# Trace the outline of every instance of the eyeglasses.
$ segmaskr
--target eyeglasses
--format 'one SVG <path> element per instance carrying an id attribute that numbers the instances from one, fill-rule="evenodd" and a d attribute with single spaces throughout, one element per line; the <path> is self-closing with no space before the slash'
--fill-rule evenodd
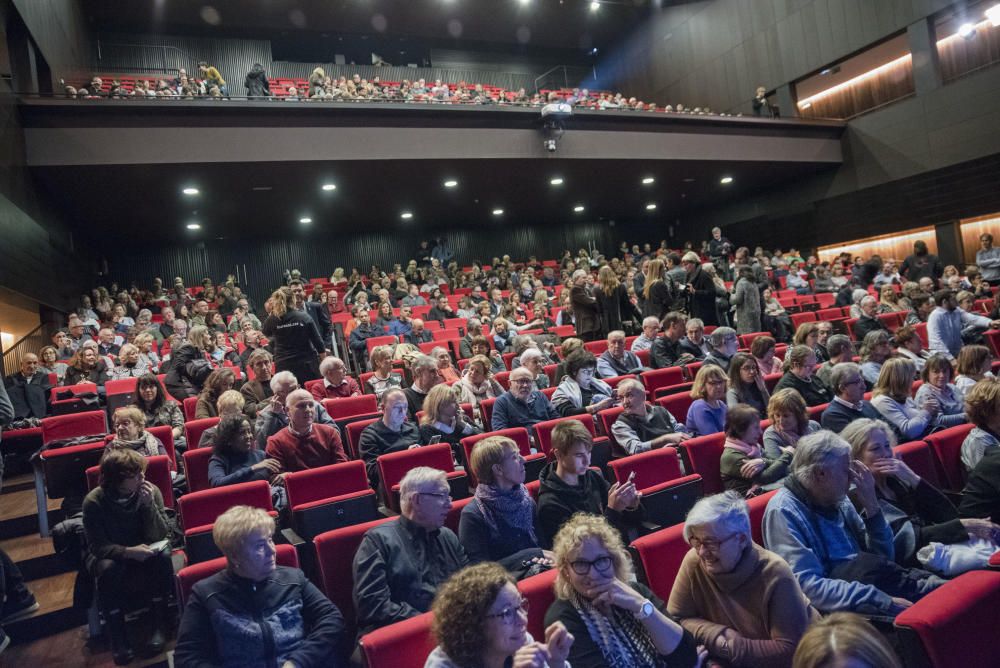
<path id="1" fill-rule="evenodd" d="M 445 499 L 450 499 L 451 497 L 450 492 L 424 492 L 420 491 L 422 492 L 417 492 L 417 494 L 426 496 L 430 496 L 444 500 Z"/>
<path id="2" fill-rule="evenodd" d="M 513 606 L 505 608 L 496 614 L 486 615 L 487 618 L 494 618 L 499 619 L 505 625 L 511 625 L 516 621 L 518 614 L 522 612 L 527 614 L 529 610 L 529 599 L 522 598 L 517 606 Z"/>
<path id="3" fill-rule="evenodd" d="M 532 383 L 534 379 L 528 378 L 520 378 L 518 379 L 512 379 L 509 381 L 511 384 L 522 385 L 526 385 Z"/>
<path id="4" fill-rule="evenodd" d="M 611 556 L 603 556 L 593 561 L 581 560 L 573 561 L 569 564 L 572 570 L 578 575 L 585 575 L 589 573 L 592 567 L 596 568 L 599 573 L 606 573 L 612 567 L 613 561 Z"/>
<path id="5" fill-rule="evenodd" d="M 695 537 L 691 537 L 688 542 L 691 547 L 697 551 L 703 548 L 709 552 L 718 552 L 722 545 L 738 535 L 740 534 L 733 534 L 721 540 L 706 539 L 708 540 L 702 540 Z"/>

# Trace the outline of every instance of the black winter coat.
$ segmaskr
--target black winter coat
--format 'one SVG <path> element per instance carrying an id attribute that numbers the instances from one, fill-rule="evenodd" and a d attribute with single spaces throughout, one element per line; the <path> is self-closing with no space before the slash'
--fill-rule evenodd
<path id="1" fill-rule="evenodd" d="M 259 65 L 255 65 L 251 72 L 247 74 L 245 82 L 248 97 L 263 97 L 272 95 L 267 77 L 263 68 Z"/>
<path id="2" fill-rule="evenodd" d="M 179 401 L 199 394 L 205 381 L 213 370 L 213 366 L 205 353 L 190 343 L 186 343 L 172 352 L 171 357 L 172 364 L 165 378 L 165 388 L 170 395 Z"/>

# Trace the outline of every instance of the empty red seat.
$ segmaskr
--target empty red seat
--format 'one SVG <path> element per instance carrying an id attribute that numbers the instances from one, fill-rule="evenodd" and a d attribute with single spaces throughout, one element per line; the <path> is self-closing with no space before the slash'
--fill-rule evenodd
<path id="1" fill-rule="evenodd" d="M 517 586 L 521 594 L 529 602 L 527 630 L 533 637 L 544 639 L 545 635 L 544 617 L 548 609 L 555 600 L 554 585 L 557 573 L 555 568 L 521 580 Z"/>
<path id="2" fill-rule="evenodd" d="M 895 627 L 900 637 L 900 646 L 904 665 L 943 668 L 995 665 L 996 655 L 991 640 L 1000 630 L 1000 617 L 995 613 L 1000 604 L 1000 573 L 989 571 L 971 571 L 947 582 L 899 614 L 895 620 Z"/>
<path id="3" fill-rule="evenodd" d="M 635 379 L 638 377 L 634 374 L 626 374 L 624 375 L 601 379 L 613 389 L 617 388 L 620 383 L 627 379 Z"/>
<path id="4" fill-rule="evenodd" d="M 503 371 L 497 373 L 493 375 L 494 380 L 495 380 L 506 390 L 510 390 L 510 371 Z"/>
<path id="5" fill-rule="evenodd" d="M 431 631 L 433 612 L 428 612 L 375 630 L 361 637 L 359 641 L 367 668 L 423 668 L 427 658 L 437 644 Z"/>
<path id="6" fill-rule="evenodd" d="M 196 408 L 198 396 L 193 397 L 188 397 L 183 400 L 182 405 L 185 422 L 196 420 Z"/>
<path id="7" fill-rule="evenodd" d="M 183 608 L 190 596 L 193 586 L 202 580 L 212 576 L 226 568 L 227 562 L 225 556 L 184 567 L 176 573 L 180 603 Z M 277 565 L 288 567 L 299 568 L 298 556 L 294 546 L 287 544 L 277 544 L 275 548 L 275 560 Z"/>
<path id="8" fill-rule="evenodd" d="M 681 563 L 690 548 L 683 536 L 683 523 L 672 526 L 641 537 L 632 542 L 631 546 L 637 553 L 647 585 L 661 599 L 668 600 Z"/>
<path id="9" fill-rule="evenodd" d="M 208 429 L 216 426 L 220 421 L 220 417 L 211 417 L 187 421 L 184 425 L 185 439 L 189 450 L 198 448 L 203 433 Z"/>
<path id="10" fill-rule="evenodd" d="M 587 342 L 583 345 L 585 349 L 598 357 L 608 349 L 607 340 L 603 339 L 602 340 Z"/>
<path id="11" fill-rule="evenodd" d="M 378 506 L 375 492 L 369 488 L 365 465 L 359 460 L 350 461 L 287 474 L 285 481 L 291 515 L 292 528 L 301 536 L 309 540 L 320 533 L 352 524 L 357 524 L 374 520 L 378 518 Z"/>
<path id="12" fill-rule="evenodd" d="M 103 437 L 108 431 L 105 411 L 98 410 L 50 417 L 41 420 L 42 440 L 46 446 L 58 441 L 82 437 Z"/>
<path id="13" fill-rule="evenodd" d="M 87 491 L 85 471 L 90 468 L 97 465 L 104 453 L 105 443 L 103 439 L 87 443 L 42 451 L 39 456 L 42 477 L 47 496 L 53 500 L 75 495 L 82 497 Z"/>
<path id="14" fill-rule="evenodd" d="M 679 522 L 683 522 L 688 512 L 703 492 L 703 484 L 701 476 L 697 474 L 684 476 L 680 467 L 680 460 L 676 449 L 672 447 L 665 447 L 615 460 L 610 463 L 617 481 L 624 484 L 633 473 L 633 482 L 643 496 L 643 505 L 647 519 L 660 526 L 670 526 Z"/>
<path id="15" fill-rule="evenodd" d="M 336 419 L 363 414 L 373 413 L 378 410 L 376 395 L 368 394 L 363 395 L 343 398 L 331 398 L 322 400 L 322 404 L 332 419 Z"/>
<path id="16" fill-rule="evenodd" d="M 688 391 L 669 395 L 655 400 L 656 404 L 661 406 L 667 410 L 681 425 L 686 422 L 687 413 L 691 405 L 695 400 Z"/>
<path id="17" fill-rule="evenodd" d="M 254 481 L 188 493 L 180 498 L 179 507 L 181 522 L 184 528 L 185 540 L 185 551 L 191 564 L 220 556 L 219 551 L 212 540 L 211 531 L 217 517 L 234 505 L 245 505 L 261 508 L 273 514 L 270 485 L 265 481 Z"/>
<path id="18" fill-rule="evenodd" d="M 767 504 L 770 500 L 776 494 L 778 490 L 773 490 L 747 500 L 751 530 L 752 540 L 763 547 L 762 523 Z"/>
<path id="19" fill-rule="evenodd" d="M 386 454 L 378 457 L 377 462 L 384 492 L 386 506 L 400 513 L 399 496 L 399 484 L 409 470 L 416 467 L 424 466 L 440 470 L 446 473 L 453 498 L 465 498 L 468 494 L 468 479 L 464 471 L 455 471 L 453 456 L 450 444 L 440 443 Z"/>
<path id="20" fill-rule="evenodd" d="M 633 482 L 639 491 L 645 492 L 665 483 L 683 476 L 681 465 L 677 450 L 671 447 L 664 447 L 611 461 L 610 465 L 618 482 L 623 484 L 628 481 L 630 475 L 634 474 Z"/>
<path id="21" fill-rule="evenodd" d="M 349 423 L 346 430 L 347 438 L 345 444 L 349 450 L 349 456 L 356 459 L 359 455 L 359 443 L 362 432 L 371 424 L 381 419 L 376 417 L 356 421 Z"/>
<path id="22" fill-rule="evenodd" d="M 356 631 L 356 613 L 353 600 L 353 560 L 361 541 L 368 530 L 385 523 L 396 521 L 396 516 L 325 532 L 315 537 L 313 543 L 315 548 L 319 581 L 318 585 L 329 599 L 334 603 L 343 615 L 346 627 L 345 632 L 346 637 L 354 638 Z"/>
<path id="23" fill-rule="evenodd" d="M 893 449 L 895 454 L 916 473 L 934 487 L 941 489 L 941 484 L 939 477 L 939 465 L 933 450 L 926 441 L 916 441 L 898 445 Z"/>
<path id="24" fill-rule="evenodd" d="M 209 461 L 213 453 L 212 448 L 193 448 L 184 452 L 183 457 L 185 469 L 185 475 L 187 482 L 189 491 L 194 492 L 211 488 L 208 475 L 208 469 Z"/>
<path id="25" fill-rule="evenodd" d="M 930 445 L 937 457 L 937 462 L 940 467 L 941 481 L 946 489 L 959 492 L 964 488 L 966 477 L 966 471 L 965 466 L 961 459 L 961 446 L 973 427 L 970 423 L 946 429 L 926 437 L 924 440 Z"/>
<path id="26" fill-rule="evenodd" d="M 723 452 L 725 440 L 725 434 L 721 432 L 689 439 L 681 443 L 680 448 L 688 471 L 701 475 L 704 482 L 704 492 L 709 495 L 724 491 L 720 469 L 720 460 Z"/>
<path id="27" fill-rule="evenodd" d="M 666 368 L 656 369 L 643 372 L 640 377 L 645 387 L 648 396 L 652 397 L 657 389 L 683 383 L 684 379 L 683 370 L 679 367 L 668 367 Z"/>
<path id="28" fill-rule="evenodd" d="M 386 335 L 384 336 L 373 337 L 366 340 L 366 346 L 369 357 L 374 348 L 383 345 L 392 345 L 396 343 L 396 337 L 392 335 Z M 374 323 L 374 318 L 372 320 Z"/>
<path id="29" fill-rule="evenodd" d="M 492 424 L 492 417 L 493 407 L 497 398 L 483 399 L 479 404 L 479 408 L 481 413 L 483 425 L 489 428 Z"/>

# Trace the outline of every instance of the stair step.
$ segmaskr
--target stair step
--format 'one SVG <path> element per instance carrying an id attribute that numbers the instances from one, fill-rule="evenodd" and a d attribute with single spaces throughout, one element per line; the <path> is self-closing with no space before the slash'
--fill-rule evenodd
<path id="1" fill-rule="evenodd" d="M 62 573 L 56 575 L 34 580 L 27 584 L 39 604 L 39 609 L 26 618 L 13 623 L 5 624 L 4 630 L 16 644 L 31 642 L 80 625 L 86 622 L 86 611 L 73 608 L 73 592 L 76 573 Z"/>

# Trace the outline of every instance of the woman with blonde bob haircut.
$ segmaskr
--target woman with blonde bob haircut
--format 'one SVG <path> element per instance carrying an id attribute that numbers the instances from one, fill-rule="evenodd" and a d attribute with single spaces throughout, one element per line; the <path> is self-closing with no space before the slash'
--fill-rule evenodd
<path id="1" fill-rule="evenodd" d="M 432 631 L 439 644 L 428 657 L 424 668 L 475 668 L 513 665 L 519 668 L 563 668 L 573 638 L 559 622 L 547 627 L 545 642 L 536 642 L 527 629 L 528 601 L 521 596 L 512 577 L 499 564 L 485 563 L 467 567 L 452 576 L 439 588 L 432 607 L 434 614 Z"/>
<path id="2" fill-rule="evenodd" d="M 834 666 L 863 666 L 867 668 L 902 668 L 902 664 L 887 642 L 875 628 L 861 617 L 852 613 L 838 612 L 830 615 L 812 624 L 800 641 L 792 660 L 792 668 L 830 668 Z"/>
<path id="3" fill-rule="evenodd" d="M 520 578 L 535 573 L 551 565 L 551 554 L 540 549 L 536 531 L 537 511 L 534 501 L 524 485 L 525 471 L 524 460 L 516 443 L 507 437 L 493 436 L 476 443 L 470 457 L 470 466 L 478 481 L 473 500 L 462 510 L 459 526 L 459 539 L 472 563 L 495 561 Z"/>
<path id="4" fill-rule="evenodd" d="M 423 402 L 423 415 L 420 421 L 420 443 L 442 442 L 450 444 L 456 461 L 461 463 L 465 460 L 464 450 L 461 445 L 461 439 L 481 433 L 480 429 L 470 421 L 461 408 L 452 388 L 445 384 L 438 384 L 431 388 Z"/>
<path id="5" fill-rule="evenodd" d="M 940 412 L 940 406 L 933 397 L 929 397 L 922 406 L 918 407 L 910 394 L 916 368 L 911 361 L 901 358 L 893 358 L 885 361 L 873 390 L 872 404 L 887 421 L 907 440 L 918 439 L 930 432 Z"/>
<path id="6" fill-rule="evenodd" d="M 696 644 L 691 634 L 663 612 L 664 604 L 646 587 L 636 581 L 631 560 L 618 533 L 604 518 L 583 514 L 573 516 L 556 535 L 554 550 L 558 573 L 555 585 L 556 600 L 546 613 L 545 624 L 561 622 L 575 638 L 568 659 L 574 668 L 595 668 L 609 666 L 636 668 L 652 668 L 662 666 L 694 666 L 698 664 Z"/>
<path id="7" fill-rule="evenodd" d="M 817 611 L 811 607 L 788 564 L 779 556 L 752 542 L 748 504 L 733 491 L 702 498 L 692 508 L 685 521 L 684 536 L 691 548 L 683 560 L 669 598 L 668 609 L 707 651 L 710 657 L 734 668 L 766 665 L 789 666 L 798 641 L 805 632 L 810 621 L 819 617 Z"/>
<path id="8" fill-rule="evenodd" d="M 300 569 L 276 565 L 273 537 L 276 523 L 265 510 L 247 506 L 234 506 L 218 517 L 213 526 L 213 540 L 226 557 L 226 568 L 194 585 L 181 620 L 175 654 L 176 665 L 248 665 L 307 666 L 338 665 L 345 638 L 345 626 L 341 613 L 306 577 Z M 281 633 L 263 632 L 265 626 L 280 629 Z"/>

